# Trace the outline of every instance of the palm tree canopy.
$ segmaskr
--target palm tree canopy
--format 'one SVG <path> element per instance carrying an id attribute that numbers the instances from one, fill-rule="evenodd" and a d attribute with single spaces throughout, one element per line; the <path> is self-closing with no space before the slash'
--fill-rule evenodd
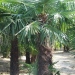
<path id="1" fill-rule="evenodd" d="M 41 35 L 41 39 L 44 40 L 44 38 L 49 37 L 50 39 L 52 38 L 54 39 L 56 35 L 56 39 L 57 37 L 59 41 L 60 40 L 61 42 L 66 39 L 66 35 L 64 35 L 58 27 L 58 24 L 54 22 L 56 21 L 53 19 L 61 19 L 62 20 L 64 15 L 64 17 L 67 17 L 69 18 L 69 14 L 73 14 L 74 10 L 72 6 L 75 4 L 73 2 L 72 4 L 72 0 L 67 1 L 67 0 L 64 1 L 64 0 L 63 1 L 59 0 L 55 1 L 57 0 L 40 0 L 42 1 L 37 0 L 33 1 L 33 0 L 9 0 L 11 1 L 7 0 L 0 0 L 0 8 L 5 11 L 9 13 L 5 14 L 4 12 L 4 15 L 10 16 L 8 15 L 12 14 L 12 17 L 10 17 L 9 25 L 8 23 L 7 26 L 6 25 L 3 29 L 4 32 L 7 28 L 9 32 L 9 30 L 10 30 L 9 34 L 12 30 L 12 33 L 14 36 L 19 34 L 20 32 L 22 36 L 21 37 L 21 38 L 28 37 L 29 41 L 30 40 L 32 35 L 37 35 L 39 32 Z M 45 24 L 41 24 L 41 22 L 38 22 L 45 19 L 47 16 L 46 22 L 43 23 Z M 46 15 L 44 16 L 46 17 L 38 17 L 41 16 L 42 13 L 44 15 L 42 16 Z M 70 4 L 71 3 L 71 6 L 69 6 Z M 14 24 L 13 26 L 11 25 Z M 58 20 L 57 21 L 59 22 Z M 60 24 L 61 26 L 61 23 Z"/>

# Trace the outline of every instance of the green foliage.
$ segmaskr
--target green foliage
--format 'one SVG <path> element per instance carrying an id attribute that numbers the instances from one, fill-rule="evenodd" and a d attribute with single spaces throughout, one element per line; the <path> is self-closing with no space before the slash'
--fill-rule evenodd
<path id="1" fill-rule="evenodd" d="M 1 34 L 2 38 L 0 39 L 2 40 L 1 43 L 1 52 L 3 56 L 4 57 L 8 57 L 8 56 L 10 52 L 10 44 L 7 36 L 5 35 L 2 36 Z"/>
<path id="2" fill-rule="evenodd" d="M 38 51 L 36 45 L 31 42 L 26 43 L 28 44 L 24 44 L 25 46 L 24 45 L 25 51 L 26 53 L 26 51 L 31 53 L 33 55 L 37 55 L 38 53 Z"/>
<path id="3" fill-rule="evenodd" d="M 4 45 L 2 45 L 1 48 L 1 52 L 4 58 L 8 57 L 10 52 L 10 48 L 8 46 Z"/>
<path id="4" fill-rule="evenodd" d="M 10 36 L 11 35 L 16 36 L 20 35 L 20 39 L 22 40 L 27 37 L 29 39 L 27 40 L 32 40 L 32 35 L 38 35 L 40 32 L 41 36 L 40 38 L 41 42 L 43 42 L 45 38 L 49 37 L 50 42 L 51 41 L 54 41 L 54 39 L 60 41 L 63 45 L 66 42 L 67 38 L 67 36 L 63 34 L 67 32 L 68 27 L 69 27 L 67 23 L 63 23 L 63 21 L 66 22 L 70 23 L 69 21 L 71 20 L 67 21 L 66 19 L 73 18 L 74 16 L 75 9 L 74 0 L 70 1 L 72 0 L 62 0 L 64 1 L 56 0 L 58 1 L 54 0 L 49 0 L 45 1 L 47 0 L 36 1 L 30 0 L 32 1 L 28 0 L 29 1 L 25 0 L 9 0 L 11 1 L 7 0 L 0 0 L 0 15 L 4 17 L 4 16 L 8 16 L 8 18 L 10 19 L 7 22 L 6 20 L 4 25 L 4 23 L 0 23 L 3 25 L 1 26 L 0 27 L 1 31 L 3 28 L 3 31 L 2 32 Z M 41 27 L 38 21 L 38 15 L 42 13 L 46 13 L 48 16 L 48 18 L 46 24 L 43 24 Z M 54 20 L 57 19 L 57 20 L 56 24 Z M 54 16 L 58 16 L 57 17 L 54 19 Z M 9 17 L 9 16 L 13 16 L 11 17 Z M 36 36 L 35 38 L 37 38 Z M 58 15 L 57 14 L 58 12 Z M 6 33 L 7 32 L 9 33 Z"/>
<path id="5" fill-rule="evenodd" d="M 24 46 L 19 43 L 18 46 L 20 51 L 18 52 L 20 52 L 20 56 L 25 55 L 25 50 Z"/>
<path id="6" fill-rule="evenodd" d="M 37 61 L 31 64 L 24 63 L 24 62 L 20 64 L 24 64 L 19 68 L 25 70 L 27 69 L 27 73 L 28 71 L 29 75 L 34 74 L 32 75 L 37 75 L 37 71 L 38 67 L 37 69 L 38 65 L 37 67 Z M 57 69 L 53 67 L 57 62 L 54 62 L 53 64 L 49 66 L 50 73 L 51 71 L 53 74 L 54 75 L 60 75 L 60 73 Z"/>
<path id="7" fill-rule="evenodd" d="M 16 17 L 18 18 L 14 17 L 17 18 L 11 21 L 9 26 L 5 27 L 5 31 L 8 27 L 9 30 L 7 31 L 11 31 L 9 33 L 14 36 L 19 35 L 21 35 L 21 38 L 22 40 L 27 37 L 29 41 L 30 39 L 31 41 L 32 36 L 31 38 L 32 35 L 37 35 L 39 33 L 44 32 L 40 35 L 44 35 L 40 37 L 42 38 L 41 39 L 43 42 L 44 38 L 49 37 L 50 41 L 54 39 L 56 36 L 56 39 L 60 40 L 59 41 L 64 43 L 65 38 L 64 38 L 65 36 L 64 34 L 59 31 L 59 29 L 57 29 L 56 24 L 54 25 L 53 20 L 51 24 L 50 22 L 45 24 L 47 26 L 39 26 L 38 21 L 38 19 L 35 19 L 37 21 L 30 20 L 33 18 L 34 18 L 33 14 L 38 18 L 37 15 L 41 14 L 39 13 L 44 13 L 48 14 L 49 18 L 50 19 L 51 19 L 51 15 L 52 15 L 52 19 L 55 14 L 53 14 L 59 11 L 55 10 L 59 7 L 62 8 L 63 8 L 61 4 L 63 3 L 60 2 L 55 0 L 51 1 L 52 0 L 45 1 L 47 0 L 42 0 L 37 2 L 33 1 L 35 2 L 31 1 L 27 1 L 23 2 L 24 1 L 18 1 L 18 0 L 16 1 L 12 0 L 14 1 L 10 0 L 12 1 L 7 0 L 5 1 L 6 0 L 1 0 L 2 5 L 1 3 L 1 5 L 4 9 L 7 5 L 7 9 L 6 7 L 7 11 L 10 5 L 10 9 L 13 9 L 10 11 L 13 11 L 14 5 L 15 7 L 14 11 L 15 10 L 17 11 L 12 13 L 14 14 L 14 13 L 18 16 Z M 24 19 L 26 22 L 21 21 Z M 29 4 L 29 3 L 31 3 L 30 7 Z M 19 6 L 17 9 L 17 5 Z M 56 9 L 56 7 L 56 6 L 58 7 Z M 32 16 L 31 14 L 29 13 L 32 13 Z M 57 6 L 58 5 L 59 3 L 59 6 Z M 26 18 L 29 17 L 28 19 Z M 3 4 L 4 2 L 4 6 Z M 62 10 L 61 8 L 60 10 Z M 31 19 L 29 19 L 30 17 Z M 62 37 L 63 35 L 64 37 Z M 28 20 L 30 21 L 27 21 Z M 20 33 L 22 34 L 19 34 Z"/>
<path id="8" fill-rule="evenodd" d="M 57 69 L 53 67 L 58 61 L 53 63 L 51 64 L 53 65 L 49 65 L 49 69 L 51 73 L 52 71 L 53 75 L 60 75 L 60 73 Z"/>
<path id="9" fill-rule="evenodd" d="M 24 70 L 27 69 L 27 71 L 29 75 L 34 74 L 32 75 L 37 75 L 37 62 L 31 64 L 23 63 L 25 62 L 21 63 L 24 65 L 20 67 L 20 68 Z"/>

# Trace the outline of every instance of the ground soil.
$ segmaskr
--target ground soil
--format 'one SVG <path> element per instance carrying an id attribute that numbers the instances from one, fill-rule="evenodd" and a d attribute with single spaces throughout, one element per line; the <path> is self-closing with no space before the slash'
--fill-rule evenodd
<path id="1" fill-rule="evenodd" d="M 60 71 L 60 75 L 75 75 L 75 54 L 74 56 L 73 52 L 65 53 L 61 51 L 56 51 L 54 52 L 53 53 L 53 62 L 57 62 L 54 66 L 58 72 L 59 71 Z M 9 75 L 10 69 L 10 59 L 8 58 L 2 58 L 2 56 L 0 53 L 0 75 Z M 25 61 L 25 57 L 23 56 L 24 57 L 20 57 L 20 59 Z M 25 73 L 20 73 L 20 75 L 28 75 Z"/>
<path id="2" fill-rule="evenodd" d="M 56 51 L 55 53 L 54 51 L 53 57 L 53 61 L 56 62 L 57 62 L 54 66 L 59 72 L 60 70 L 60 75 L 75 75 L 75 54 L 74 56 L 73 52 L 65 53 L 61 51 Z"/>

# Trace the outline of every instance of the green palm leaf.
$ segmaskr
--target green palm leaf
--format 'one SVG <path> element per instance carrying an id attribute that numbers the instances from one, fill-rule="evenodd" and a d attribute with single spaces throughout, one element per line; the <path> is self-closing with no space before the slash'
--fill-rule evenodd
<path id="1" fill-rule="evenodd" d="M 24 26 L 24 28 L 22 28 L 18 33 L 14 34 L 17 35 L 22 32 L 23 32 L 23 36 L 26 37 L 28 37 L 28 39 L 31 39 L 31 35 L 34 35 L 39 33 L 39 25 L 37 21 L 36 21 L 34 22 L 33 22 L 28 25 Z"/>

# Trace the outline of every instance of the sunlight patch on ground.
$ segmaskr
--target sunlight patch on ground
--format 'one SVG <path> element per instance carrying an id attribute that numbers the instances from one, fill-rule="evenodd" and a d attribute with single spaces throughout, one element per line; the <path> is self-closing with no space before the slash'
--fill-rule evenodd
<path id="1" fill-rule="evenodd" d="M 69 53 L 57 52 L 53 54 L 53 61 L 58 63 L 55 64 L 54 66 L 59 72 L 60 70 L 60 75 L 75 75 L 75 60 L 73 56 L 74 55 L 72 55 Z M 57 62 L 57 61 L 58 61 L 59 62 Z"/>
<path id="2" fill-rule="evenodd" d="M 3 58 L 3 61 L 10 61 L 10 59 L 8 58 Z"/>
<path id="3" fill-rule="evenodd" d="M 26 60 L 26 56 L 22 56 L 18 59 L 25 60 Z"/>

